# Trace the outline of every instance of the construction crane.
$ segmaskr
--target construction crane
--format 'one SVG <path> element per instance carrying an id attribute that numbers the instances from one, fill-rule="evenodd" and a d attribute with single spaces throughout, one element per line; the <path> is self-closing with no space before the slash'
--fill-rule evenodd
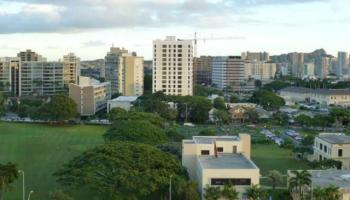
<path id="1" fill-rule="evenodd" d="M 206 42 L 208 40 L 243 40 L 247 38 L 240 36 L 227 36 L 219 37 L 215 37 L 211 36 L 213 37 L 203 38 L 198 38 L 197 36 L 197 32 L 195 32 L 194 35 L 194 39 L 186 39 L 189 40 L 194 41 L 194 57 L 197 57 L 197 45 L 198 41 L 201 41 Z"/>

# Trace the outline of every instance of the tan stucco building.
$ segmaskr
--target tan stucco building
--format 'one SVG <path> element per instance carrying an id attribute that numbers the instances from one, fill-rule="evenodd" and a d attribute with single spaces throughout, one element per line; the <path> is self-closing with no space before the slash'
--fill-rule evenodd
<path id="1" fill-rule="evenodd" d="M 144 77 L 144 64 L 143 66 L 144 61 L 143 57 L 140 57 L 132 55 L 127 55 L 129 56 L 124 56 L 124 61 L 125 65 L 124 70 L 123 79 L 122 94 L 125 96 L 139 96 L 143 95 Z"/>
<path id="2" fill-rule="evenodd" d="M 64 83 L 67 87 L 70 83 L 72 83 L 76 84 L 78 82 L 78 78 L 80 75 L 80 58 L 78 57 L 73 53 L 69 53 L 63 57 L 63 67 L 64 79 Z"/>
<path id="3" fill-rule="evenodd" d="M 183 140 L 182 147 L 182 164 L 187 170 L 191 179 L 198 183 L 198 189 L 201 194 L 203 200 L 205 190 L 204 189 L 207 185 L 215 187 L 220 187 L 225 184 L 230 183 L 234 185 L 236 189 L 240 192 L 240 196 L 244 196 L 244 192 L 246 188 L 253 184 L 259 184 L 260 172 L 258 167 L 250 160 L 251 150 L 251 143 L 250 135 L 246 134 L 241 134 L 238 136 L 195 136 L 190 140 Z"/>
<path id="4" fill-rule="evenodd" d="M 69 97 L 73 99 L 77 105 L 77 112 L 82 116 L 90 116 L 101 110 L 106 109 L 107 105 L 107 101 L 111 98 L 111 87 L 110 82 L 99 83 L 99 81 L 92 79 L 88 77 L 84 77 L 80 76 L 78 79 L 79 84 L 69 84 Z"/>
<path id="5" fill-rule="evenodd" d="M 339 134 L 323 133 L 316 137 L 314 143 L 314 159 L 319 161 L 320 160 L 329 159 L 338 160 L 342 162 L 342 169 L 346 169 L 349 170 L 350 168 L 350 136 L 342 135 L 344 134 Z"/>

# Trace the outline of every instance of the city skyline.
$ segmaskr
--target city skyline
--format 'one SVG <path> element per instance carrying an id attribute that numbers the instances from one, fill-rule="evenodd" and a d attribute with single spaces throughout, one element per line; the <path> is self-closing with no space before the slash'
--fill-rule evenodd
<path id="1" fill-rule="evenodd" d="M 103 58 L 110 46 L 123 47 L 135 51 L 146 59 L 152 59 L 152 40 L 163 38 L 168 35 L 175 35 L 179 38 L 188 39 L 194 38 L 194 32 L 198 32 L 198 38 L 243 37 L 245 39 L 202 41 L 198 41 L 198 55 L 238 55 L 244 51 L 268 51 L 271 55 L 292 52 L 310 52 L 316 49 L 323 48 L 336 57 L 338 51 L 349 51 L 350 43 L 346 42 L 350 33 L 349 23 L 350 19 L 347 14 L 350 9 L 350 2 L 345 2 L 341 0 L 290 0 L 286 1 L 266 0 L 244 1 L 230 0 L 154 0 L 150 1 L 138 0 L 133 1 L 113 0 L 102 1 L 98 0 L 58 1 L 40 0 L 17 0 L 11 1 L 1 0 L 0 5 L 0 56 L 14 56 L 20 51 L 27 49 L 32 49 L 50 60 L 57 60 L 69 52 L 73 52 L 84 60 Z M 337 32 L 336 38 L 332 33 Z"/>

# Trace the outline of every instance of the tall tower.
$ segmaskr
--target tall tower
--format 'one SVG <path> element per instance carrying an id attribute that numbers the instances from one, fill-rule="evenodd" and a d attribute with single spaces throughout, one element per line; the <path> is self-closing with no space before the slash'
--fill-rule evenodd
<path id="1" fill-rule="evenodd" d="M 344 75 L 344 72 L 348 73 L 349 63 L 348 57 L 348 53 L 346 52 L 338 52 L 338 58 L 336 74 L 338 77 Z"/>
<path id="2" fill-rule="evenodd" d="M 162 91 L 168 95 L 180 95 L 182 96 L 193 95 L 193 44 L 192 40 L 183 40 L 177 39 L 173 36 L 169 36 L 164 40 L 157 40 L 153 41 L 153 51 L 154 55 L 153 70 L 153 92 Z"/>
<path id="3" fill-rule="evenodd" d="M 64 76 L 64 82 L 65 86 L 67 86 L 71 83 L 77 84 L 78 82 L 78 76 L 80 76 L 80 58 L 74 55 L 76 54 L 73 53 L 69 53 L 69 54 L 64 56 L 63 58 Z"/>

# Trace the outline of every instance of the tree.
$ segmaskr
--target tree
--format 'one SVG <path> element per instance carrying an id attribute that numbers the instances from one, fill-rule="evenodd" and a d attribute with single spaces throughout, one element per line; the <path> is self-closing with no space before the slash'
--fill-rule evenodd
<path id="1" fill-rule="evenodd" d="M 248 110 L 247 108 L 244 114 L 245 115 L 244 119 L 245 117 L 249 122 L 256 123 L 259 121 L 259 113 L 254 109 L 249 108 Z"/>
<path id="2" fill-rule="evenodd" d="M 156 126 L 162 128 L 164 127 L 164 123 L 165 123 L 164 119 L 156 113 L 152 113 L 142 112 L 130 111 L 132 112 L 128 112 L 127 119 L 128 120 L 134 120 L 138 121 L 139 120 L 143 121 L 147 121 Z"/>
<path id="3" fill-rule="evenodd" d="M 220 124 L 226 124 L 230 121 L 230 117 L 227 111 L 221 110 L 215 110 L 213 114 L 215 119 L 217 120 L 214 120 Z"/>
<path id="4" fill-rule="evenodd" d="M 174 190 L 173 194 L 172 199 L 179 200 L 200 200 L 200 196 L 197 190 L 197 185 L 195 182 L 191 181 L 184 180 L 183 178 L 175 178 L 173 182 L 174 186 L 173 188 Z"/>
<path id="5" fill-rule="evenodd" d="M 124 141 L 130 141 L 139 142 L 147 144 L 151 144 L 153 145 L 163 143 L 167 141 L 166 133 L 160 128 L 154 125 L 147 121 L 135 120 L 122 120 L 124 121 L 119 121 L 113 125 L 114 126 L 103 135 L 105 141 L 117 141 L 115 140 Z"/>
<path id="6" fill-rule="evenodd" d="M 197 85 L 194 88 L 194 95 L 196 96 L 200 96 L 207 97 L 213 94 L 218 94 L 216 95 L 222 96 L 224 95 L 222 91 L 215 88 L 205 86 Z"/>
<path id="7" fill-rule="evenodd" d="M 301 125 L 306 126 L 308 127 L 312 125 L 312 120 L 314 120 L 310 117 L 304 114 L 302 114 L 298 116 L 295 118 L 295 121 Z"/>
<path id="8" fill-rule="evenodd" d="M 218 200 L 221 196 L 221 191 L 219 187 L 212 187 L 208 185 L 207 185 L 204 190 L 204 196 L 206 200 Z"/>
<path id="9" fill-rule="evenodd" d="M 261 89 L 259 90 L 254 92 L 250 100 L 250 101 L 258 104 L 262 106 L 263 106 L 264 109 L 269 110 L 278 110 L 280 107 L 285 105 L 285 100 L 271 91 L 265 89 Z"/>
<path id="10" fill-rule="evenodd" d="M 198 96 L 173 96 L 173 101 L 177 103 L 178 107 L 178 119 L 185 120 L 186 120 L 186 115 L 188 120 L 195 123 L 204 123 L 208 120 L 209 116 L 209 112 L 212 108 L 212 103 L 207 98 Z"/>
<path id="11" fill-rule="evenodd" d="M 215 98 L 213 103 L 213 107 L 219 110 L 225 110 L 227 109 L 225 103 L 224 99 L 220 97 L 216 97 L 218 98 Z"/>
<path id="12" fill-rule="evenodd" d="M 239 99 L 236 95 L 232 95 L 231 97 L 230 95 L 230 103 L 239 103 Z"/>
<path id="13" fill-rule="evenodd" d="M 349 123 L 350 119 L 350 112 L 343 108 L 333 108 L 330 113 L 331 115 L 335 120 L 337 127 L 344 125 L 347 125 Z"/>
<path id="14" fill-rule="evenodd" d="M 230 184 L 225 184 L 224 187 L 221 192 L 222 193 L 222 197 L 228 200 L 238 200 L 239 191 L 238 193 L 237 190 Z"/>
<path id="15" fill-rule="evenodd" d="M 67 164 L 66 164 L 53 175 L 57 177 L 58 182 L 65 186 L 73 188 L 82 189 L 87 187 L 98 195 L 102 199 L 110 200 L 119 199 L 160 199 L 161 196 L 168 193 L 169 181 L 171 175 L 174 179 L 181 178 L 185 178 L 183 169 L 180 162 L 174 157 L 169 154 L 163 152 L 152 146 L 138 143 L 122 141 L 112 143 L 108 143 L 87 151 L 76 157 Z"/>
<path id="16" fill-rule="evenodd" d="M 38 114 L 37 114 L 40 119 L 44 119 L 56 121 L 62 121 L 71 119 L 77 116 L 77 106 L 75 102 L 70 98 L 67 96 L 59 94 L 52 97 L 51 101 L 43 105 L 37 110 Z"/>
<path id="17" fill-rule="evenodd" d="M 110 110 L 108 114 L 108 117 L 110 121 L 124 120 L 127 119 L 128 112 L 125 110 L 121 108 L 114 108 Z"/>
<path id="18" fill-rule="evenodd" d="M 49 197 L 50 200 L 74 200 L 74 199 L 62 191 L 60 190 L 55 190 L 57 191 L 50 192 Z"/>
<path id="19" fill-rule="evenodd" d="M 282 183 L 283 181 L 283 176 L 279 171 L 275 170 L 271 170 L 270 172 L 269 170 L 268 176 L 270 179 L 272 183 L 272 187 L 274 191 L 277 185 Z"/>
<path id="20" fill-rule="evenodd" d="M 294 171 L 291 171 L 292 176 L 291 177 L 289 180 L 289 188 L 291 192 L 291 193 L 295 193 L 299 199 L 303 199 L 304 197 L 304 192 L 311 184 L 311 175 L 308 171 L 304 170 L 300 171 L 296 170 L 292 170 Z"/>
<path id="21" fill-rule="evenodd" d="M 215 130 L 211 128 L 206 128 L 208 129 L 204 129 L 199 132 L 199 136 L 216 136 L 216 131 Z"/>
<path id="22" fill-rule="evenodd" d="M 342 194 L 339 189 L 340 188 L 332 185 L 331 185 L 329 186 L 325 188 L 324 187 L 325 195 L 324 200 L 341 200 L 342 198 Z"/>
<path id="23" fill-rule="evenodd" d="M 278 125 L 284 126 L 288 125 L 289 121 L 289 117 L 286 113 L 280 112 L 279 111 L 273 114 L 273 119 L 276 123 Z"/>
<path id="24" fill-rule="evenodd" d="M 0 200 L 2 200 L 4 199 L 5 191 L 10 188 L 11 184 L 18 178 L 19 174 L 18 170 L 15 164 L 11 163 L 3 164 L 0 163 Z"/>
<path id="25" fill-rule="evenodd" d="M 5 109 L 4 108 L 5 101 L 5 97 L 3 93 L 1 91 L 0 94 L 0 116 L 3 114 Z"/>
<path id="26" fill-rule="evenodd" d="M 253 185 L 246 190 L 246 194 L 249 199 L 250 200 L 259 200 L 263 198 L 264 198 L 265 194 L 265 191 L 257 185 Z"/>

